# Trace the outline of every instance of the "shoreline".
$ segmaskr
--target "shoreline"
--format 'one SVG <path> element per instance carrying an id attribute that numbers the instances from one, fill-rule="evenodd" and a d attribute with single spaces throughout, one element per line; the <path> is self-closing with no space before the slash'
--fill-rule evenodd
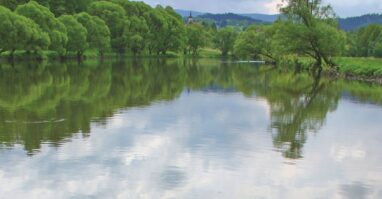
<path id="1" fill-rule="evenodd" d="M 119 59 L 132 59 L 130 60 L 139 59 L 210 59 L 219 60 L 223 62 L 227 62 L 227 58 L 214 56 L 206 56 L 202 54 L 196 55 L 190 55 L 178 54 L 171 52 L 165 55 L 136 55 L 128 54 L 108 53 L 101 57 L 99 55 L 91 54 L 85 54 L 80 60 L 76 57 L 70 55 L 64 58 L 57 56 L 47 56 L 39 58 L 35 56 L 26 57 L 28 56 L 20 56 L 16 57 L 12 60 L 5 56 L 0 56 L 0 63 L 7 63 L 30 62 L 34 62 L 38 63 L 45 62 L 75 62 L 98 61 L 105 61 Z M 323 75 L 326 76 L 337 79 L 343 79 L 351 81 L 359 81 L 369 83 L 373 83 L 377 84 L 382 85 L 382 76 L 370 76 L 359 74 L 355 71 L 350 70 L 342 71 L 340 66 L 340 71 L 323 70 Z M 232 63 L 252 63 L 254 62 L 248 61 L 232 61 Z M 267 62 L 261 64 L 269 65 L 273 65 Z M 363 58 L 359 58 L 359 60 L 368 60 Z M 309 71 L 303 70 L 301 72 L 307 72 Z M 382 59 L 381 61 L 381 69 L 382 67 Z M 356 58 L 350 58 L 353 59 L 358 59 Z"/>

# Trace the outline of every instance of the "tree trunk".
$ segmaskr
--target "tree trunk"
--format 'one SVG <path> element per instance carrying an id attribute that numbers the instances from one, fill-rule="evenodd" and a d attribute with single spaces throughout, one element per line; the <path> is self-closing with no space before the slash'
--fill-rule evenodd
<path id="1" fill-rule="evenodd" d="M 77 61 L 80 62 L 81 62 L 82 58 L 82 53 L 83 52 L 79 51 L 77 53 Z"/>
<path id="2" fill-rule="evenodd" d="M 15 49 L 12 49 L 10 52 L 10 57 L 9 57 L 12 62 L 14 59 L 14 55 Z"/>
<path id="3" fill-rule="evenodd" d="M 323 58 L 326 64 L 328 64 L 332 69 L 335 65 L 330 58 L 329 58 L 325 56 L 323 56 Z"/>

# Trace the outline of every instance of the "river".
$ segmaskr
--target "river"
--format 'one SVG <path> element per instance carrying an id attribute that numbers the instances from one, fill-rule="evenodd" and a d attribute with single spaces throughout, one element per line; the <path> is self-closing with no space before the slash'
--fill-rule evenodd
<path id="1" fill-rule="evenodd" d="M 214 60 L 145 59 L 137 60 L 73 63 L 36 63 L 0 64 L 0 198 L 211 198 L 227 199 L 240 198 L 342 198 L 347 199 L 382 198 L 382 86 L 352 81 L 315 78 L 306 73 L 295 73 L 249 63 L 224 63 Z"/>

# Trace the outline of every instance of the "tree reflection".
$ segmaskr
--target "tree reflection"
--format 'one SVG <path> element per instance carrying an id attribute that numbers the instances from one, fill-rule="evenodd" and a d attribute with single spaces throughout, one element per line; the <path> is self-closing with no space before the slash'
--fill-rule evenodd
<path id="1" fill-rule="evenodd" d="M 273 136 L 275 146 L 281 149 L 285 157 L 290 158 L 300 158 L 302 153 L 301 151 L 306 139 L 306 132 L 316 132 L 323 126 L 328 112 L 334 111 L 337 107 L 340 96 L 338 89 L 330 81 L 317 79 L 313 79 L 308 77 L 296 76 L 286 76 L 277 78 L 281 81 L 277 82 L 271 90 L 279 96 L 268 98 L 271 108 L 271 126 L 275 132 Z M 282 79 L 287 78 L 286 81 Z"/>
<path id="2" fill-rule="evenodd" d="M 29 154 L 33 154 L 40 149 L 42 143 L 48 143 L 54 146 L 58 146 L 69 139 L 75 134 L 79 134 L 85 137 L 90 135 L 92 122 L 102 125 L 107 124 L 107 118 L 114 115 L 116 111 L 130 107 L 147 106 L 156 101 L 166 101 L 176 99 L 185 89 L 198 90 L 210 87 L 218 87 L 224 89 L 235 89 L 247 96 L 256 96 L 266 99 L 270 107 L 271 127 L 275 147 L 281 151 L 288 158 L 302 158 L 302 150 L 308 132 L 316 132 L 324 125 L 327 114 L 336 109 L 344 89 L 348 92 L 363 99 L 373 99 L 382 101 L 379 95 L 372 95 L 373 91 L 382 89 L 358 84 L 349 88 L 347 82 L 315 78 L 307 74 L 295 74 L 277 70 L 267 67 L 261 67 L 245 64 L 221 64 L 215 61 L 146 59 L 148 60 L 137 60 L 97 63 L 33 64 L 1 65 L 0 74 L 0 144 L 11 146 L 21 144 Z"/>

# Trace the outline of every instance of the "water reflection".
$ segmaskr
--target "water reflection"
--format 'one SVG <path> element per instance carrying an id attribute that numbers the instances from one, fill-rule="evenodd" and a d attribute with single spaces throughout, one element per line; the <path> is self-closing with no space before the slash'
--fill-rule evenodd
<path id="1" fill-rule="evenodd" d="M 378 151 L 382 139 L 379 120 L 382 116 L 382 87 L 355 82 L 335 81 L 326 78 L 316 79 L 306 74 L 294 74 L 266 67 L 261 67 L 245 64 L 230 64 L 207 60 L 159 60 L 153 59 L 98 63 L 86 63 L 10 65 L 2 64 L 0 72 L 0 188 L 1 195 L 11 195 L 15 198 L 69 198 L 74 197 L 127 198 L 309 198 L 321 193 L 324 198 L 347 198 L 351 196 L 377 198 L 381 196 L 382 178 L 381 173 L 382 157 Z M 25 158 L 25 152 L 32 157 Z"/>
<path id="2" fill-rule="evenodd" d="M 84 136 L 89 136 L 91 122 L 95 121 L 99 124 L 105 124 L 108 118 L 113 116 L 120 108 L 146 106 L 155 101 L 172 100 L 178 97 L 185 88 L 187 91 L 203 89 L 207 91 L 222 92 L 237 90 L 248 96 L 255 94 L 264 98 L 270 106 L 271 127 L 275 146 L 279 148 L 287 158 L 299 158 L 303 156 L 301 150 L 306 139 L 306 132 L 317 132 L 324 123 L 327 113 L 335 110 L 344 90 L 348 91 L 351 97 L 367 102 L 382 103 L 382 89 L 376 86 L 372 87 L 355 82 L 347 83 L 340 81 L 334 82 L 330 80 L 313 78 L 306 74 L 294 74 L 256 66 L 220 64 L 213 61 L 203 63 L 192 60 L 154 60 L 135 60 L 126 62 L 86 63 L 80 65 L 76 63 L 60 64 L 18 64 L 14 67 L 3 63 L 0 72 L 0 116 L 2 120 L 0 128 L 0 142 L 6 145 L 23 144 L 29 155 L 39 149 L 42 142 L 46 142 L 56 146 L 63 140 L 79 132 Z"/>

